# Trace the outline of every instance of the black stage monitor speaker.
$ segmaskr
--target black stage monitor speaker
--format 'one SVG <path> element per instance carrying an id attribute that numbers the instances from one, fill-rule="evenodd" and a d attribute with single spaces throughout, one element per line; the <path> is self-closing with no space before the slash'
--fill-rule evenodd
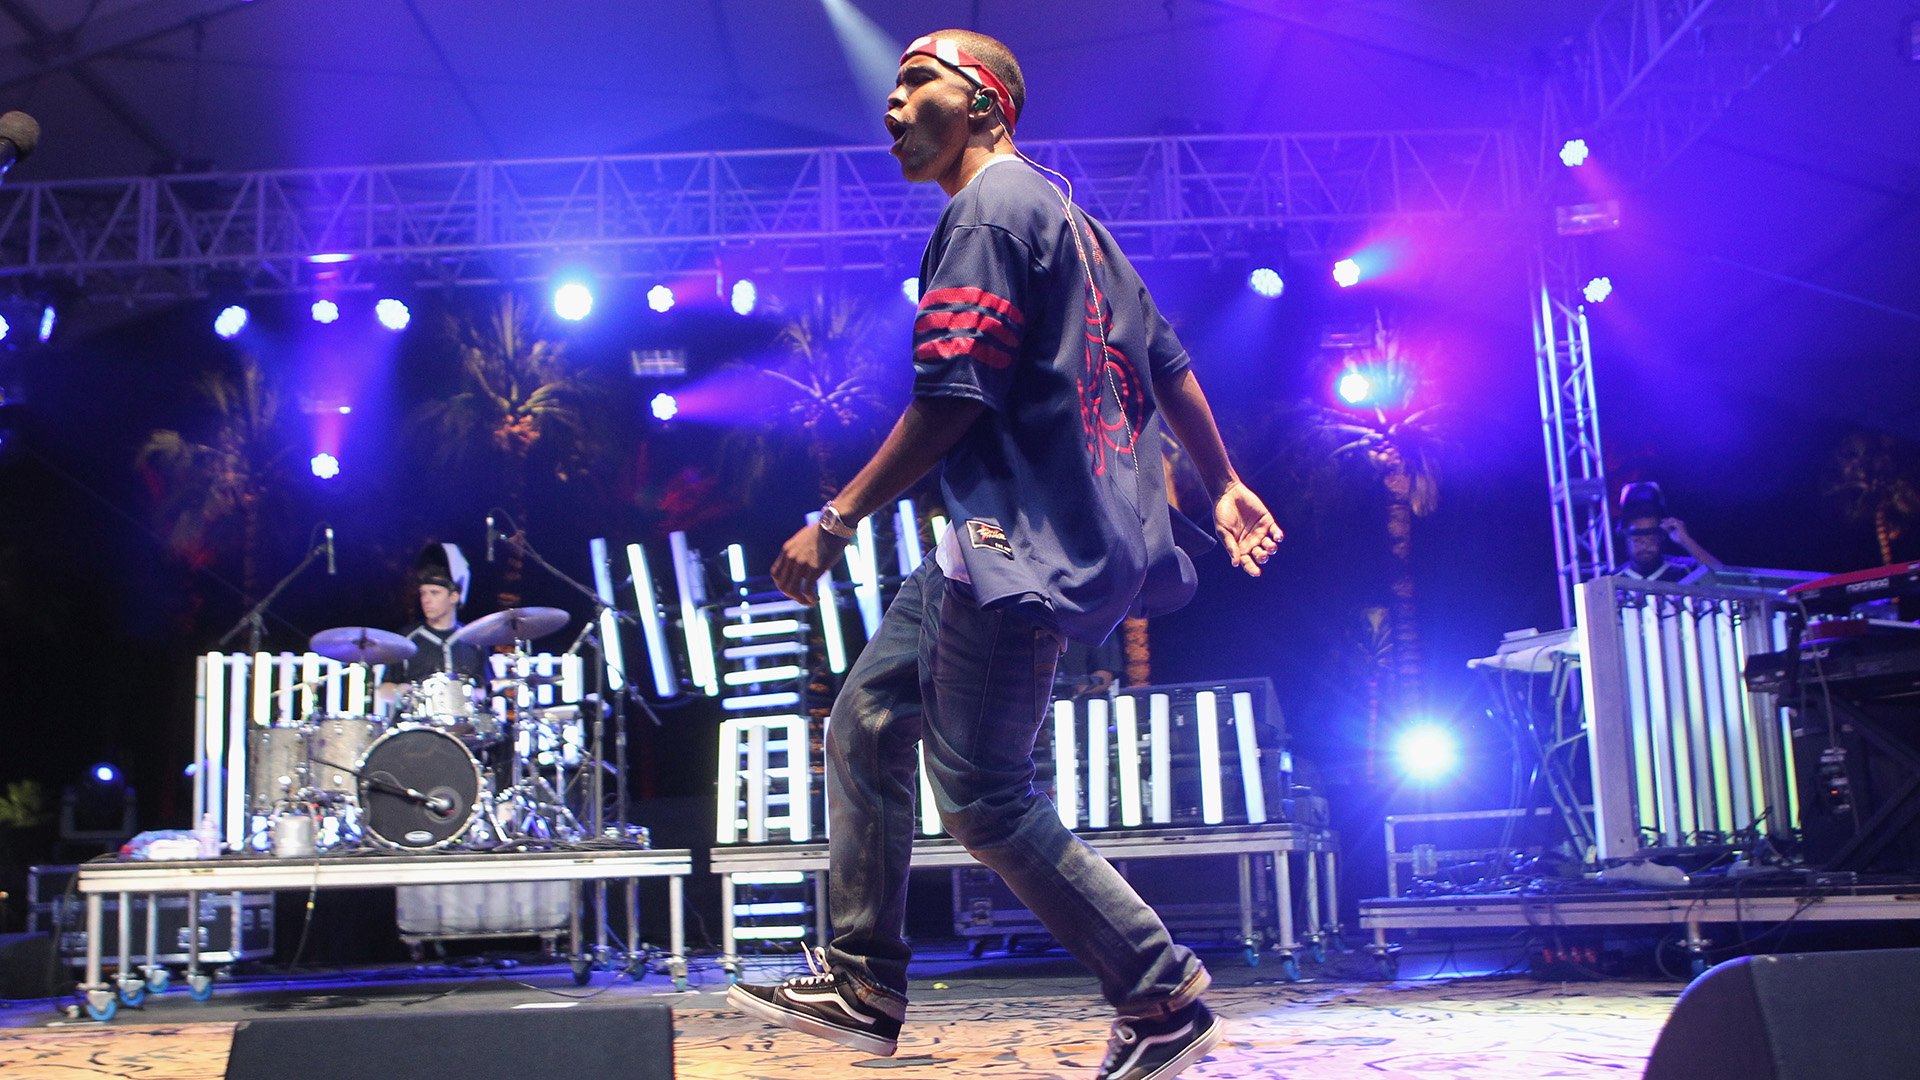
<path id="1" fill-rule="evenodd" d="M 279 1016 L 245 1021 L 236 1028 L 225 1080 L 529 1080 L 587 1078 L 594 1080 L 672 1080 L 672 1012 L 665 1004 L 641 1004 L 536 1002 L 534 1007 L 457 1011 Z"/>
<path id="2" fill-rule="evenodd" d="M 1697 1080 L 1720 1077 L 1744 1080 L 1909 1080 L 1920 1075 L 1920 1027 L 1912 1016 L 1920 997 L 1920 949 L 1881 950 L 1773 955 L 1742 958 L 1717 966 L 1687 987 L 1655 1043 L 1644 1080 Z"/>
<path id="3" fill-rule="evenodd" d="M 34 999 L 55 996 L 60 990 L 64 969 L 56 965 L 52 935 L 45 933 L 23 933 L 19 934 L 0 934 L 0 1000 Z"/>

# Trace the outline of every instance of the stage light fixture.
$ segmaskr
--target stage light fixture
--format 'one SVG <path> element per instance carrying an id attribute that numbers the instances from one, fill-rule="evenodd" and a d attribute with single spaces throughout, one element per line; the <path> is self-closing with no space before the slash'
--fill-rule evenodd
<path id="1" fill-rule="evenodd" d="M 901 284 L 901 291 L 908 302 L 917 305 L 920 300 L 920 280 L 916 275 L 903 280 Z"/>
<path id="2" fill-rule="evenodd" d="M 340 466 L 338 461 L 333 455 L 323 452 L 313 456 L 310 461 L 310 465 L 313 475 L 320 479 L 327 480 L 333 479 L 339 474 Z"/>
<path id="3" fill-rule="evenodd" d="M 350 253 L 321 253 L 308 256 L 307 261 L 312 264 L 335 264 L 351 261 L 356 257 Z"/>
<path id="4" fill-rule="evenodd" d="M 1588 302 L 1597 304 L 1605 301 L 1611 294 L 1613 287 L 1609 277 L 1599 276 L 1591 279 L 1582 287 L 1582 294 Z"/>
<path id="5" fill-rule="evenodd" d="M 387 297 L 377 301 L 374 308 L 376 318 L 383 327 L 395 333 L 403 331 L 409 326 L 411 319 L 410 308 L 403 302 L 397 298 Z"/>
<path id="6" fill-rule="evenodd" d="M 110 763 L 103 762 L 94 765 L 90 771 L 91 777 L 100 784 L 109 785 L 116 783 L 120 778 L 120 774 L 117 768 Z"/>
<path id="7" fill-rule="evenodd" d="M 11 329 L 10 325 L 4 317 L 0 317 L 0 340 L 4 340 Z"/>
<path id="8" fill-rule="evenodd" d="M 1361 269 L 1358 263 L 1352 258 L 1346 258 L 1335 263 L 1332 269 L 1332 276 L 1337 285 L 1341 287 L 1351 287 L 1357 284 L 1361 278 Z"/>
<path id="9" fill-rule="evenodd" d="M 1285 286 L 1284 280 L 1276 270 L 1268 267 L 1260 267 L 1253 270 L 1248 277 L 1248 287 L 1256 294 L 1265 298 L 1278 298 L 1283 294 Z"/>
<path id="10" fill-rule="evenodd" d="M 751 280 L 743 279 L 735 282 L 731 291 L 730 301 L 732 309 L 741 316 L 751 315 L 757 303 L 757 288 Z"/>
<path id="11" fill-rule="evenodd" d="M 38 330 L 38 338 L 43 343 L 47 342 L 53 334 L 57 320 L 57 311 L 51 304 L 42 309 Z"/>
<path id="12" fill-rule="evenodd" d="M 1558 156 L 1565 166 L 1570 168 L 1580 166 L 1588 159 L 1590 152 L 1589 148 L 1584 139 L 1575 138 L 1566 141 L 1558 152 Z"/>
<path id="13" fill-rule="evenodd" d="M 1396 750 L 1402 772 L 1412 780 L 1429 781 L 1444 777 L 1456 768 L 1459 758 L 1457 741 L 1451 732 L 1437 725 L 1423 724 L 1404 731 L 1397 740 Z"/>
<path id="14" fill-rule="evenodd" d="M 552 298 L 552 306 L 556 315 L 564 320 L 575 322 L 585 319 L 592 311 L 595 299 L 591 288 L 582 281 L 569 281 L 561 284 L 555 289 Z"/>
<path id="15" fill-rule="evenodd" d="M 340 315 L 339 307 L 331 300 L 321 299 L 314 302 L 311 306 L 311 317 L 316 322 L 324 324 L 330 324 L 336 321 Z"/>
<path id="16" fill-rule="evenodd" d="M 661 421 L 668 421 L 674 418 L 678 412 L 677 400 L 671 394 L 663 392 L 658 394 L 651 400 L 650 407 L 652 414 Z"/>
<path id="17" fill-rule="evenodd" d="M 1364 372 L 1353 370 L 1341 374 L 1336 383 L 1336 392 L 1341 399 L 1351 405 L 1359 405 L 1368 401 L 1374 393 L 1373 380 Z"/>
<path id="18" fill-rule="evenodd" d="M 663 284 L 653 286 L 647 293 L 648 306 L 654 311 L 660 313 L 669 312 L 675 305 L 675 296 L 673 290 L 669 287 Z"/>
<path id="19" fill-rule="evenodd" d="M 245 307 L 238 305 L 229 305 L 221 310 L 215 317 L 213 328 L 216 334 L 223 339 L 232 339 L 244 330 L 250 320 L 250 314 Z M 47 326 L 48 321 L 43 316 L 43 327 Z"/>

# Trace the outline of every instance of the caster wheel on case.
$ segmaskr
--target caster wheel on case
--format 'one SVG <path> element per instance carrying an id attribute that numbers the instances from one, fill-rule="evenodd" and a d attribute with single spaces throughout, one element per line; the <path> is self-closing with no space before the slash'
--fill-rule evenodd
<path id="1" fill-rule="evenodd" d="M 1243 946 L 1243 954 L 1247 964 L 1250 968 L 1259 966 L 1260 960 L 1260 953 L 1258 948 L 1252 945 Z"/>
<path id="2" fill-rule="evenodd" d="M 1689 965 L 1690 974 L 1693 978 L 1697 978 L 1705 973 L 1710 966 L 1705 957 L 1701 956 L 1696 956 L 1691 958 Z"/>
<path id="3" fill-rule="evenodd" d="M 1399 966 L 1397 956 L 1393 954 L 1382 954 L 1376 958 L 1377 971 L 1381 980 L 1392 981 L 1398 978 Z"/>
<path id="4" fill-rule="evenodd" d="M 131 1008 L 137 1008 L 141 1006 L 147 994 L 147 987 L 144 981 L 137 978 L 128 977 L 117 980 L 117 996 L 121 1004 Z"/>
<path id="5" fill-rule="evenodd" d="M 1282 979 L 1288 982 L 1299 982 L 1301 975 L 1298 961 L 1293 955 L 1289 954 L 1282 957 L 1279 966 L 1279 973 Z"/>
<path id="6" fill-rule="evenodd" d="M 190 996 L 194 1001 L 203 1002 L 210 999 L 213 988 L 213 976 L 205 974 L 188 974 L 187 983 Z"/>
<path id="7" fill-rule="evenodd" d="M 584 958 L 576 958 L 571 961 L 572 978 L 575 986 L 585 986 L 590 982 L 593 965 L 591 959 Z"/>
<path id="8" fill-rule="evenodd" d="M 1326 964 L 1328 954 L 1326 946 L 1320 941 L 1316 940 L 1311 945 L 1309 951 L 1309 957 L 1316 964 Z"/>
<path id="9" fill-rule="evenodd" d="M 166 967 L 158 965 L 152 965 L 144 969 L 145 980 L 150 991 L 157 994 L 166 992 L 171 982 L 171 973 Z"/>
<path id="10" fill-rule="evenodd" d="M 116 1013 L 119 1005 L 115 992 L 109 989 L 86 991 L 86 1011 L 88 1016 L 95 1021 L 104 1022 L 112 1019 Z"/>

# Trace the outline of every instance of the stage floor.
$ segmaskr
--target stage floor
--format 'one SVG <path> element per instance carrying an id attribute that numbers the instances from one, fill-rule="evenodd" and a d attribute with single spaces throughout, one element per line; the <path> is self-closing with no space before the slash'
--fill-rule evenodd
<path id="1" fill-rule="evenodd" d="M 683 1080 L 807 1080 L 850 1067 L 889 1068 L 902 1080 L 1090 1080 L 1103 1055 L 1110 1014 L 1073 963 L 1057 954 L 968 960 L 958 953 L 919 965 L 907 1027 L 894 1060 L 876 1059 L 744 1018 L 724 1005 L 724 980 L 711 972 L 688 993 L 677 993 L 661 974 L 636 983 L 596 973 L 590 987 L 576 988 L 565 970 L 545 967 L 386 982 L 367 978 L 229 983 L 204 1004 L 172 991 L 105 1024 L 67 1020 L 50 1008 L 0 1010 L 0 1074 L 12 1079 L 138 1076 L 143 1080 L 217 1080 L 223 1075 L 233 1022 L 260 1015 L 259 1006 L 306 995 L 339 995 L 368 999 L 360 1008 L 470 1009 L 599 992 L 602 997 L 652 995 L 674 1006 L 676 1075 Z M 1286 984 L 1270 968 L 1247 968 L 1233 952 L 1208 955 L 1217 983 L 1208 1000 L 1227 1021 L 1227 1040 L 1214 1055 L 1186 1075 L 1203 1078 L 1486 1080 L 1637 1076 L 1679 991 L 1677 983 L 1614 982 L 1549 985 L 1525 976 L 1457 976 L 1477 967 L 1461 954 L 1403 956 L 1402 981 L 1368 982 L 1364 958 L 1335 956 L 1317 978 Z M 755 980 L 778 976 L 784 965 L 749 971 Z"/>

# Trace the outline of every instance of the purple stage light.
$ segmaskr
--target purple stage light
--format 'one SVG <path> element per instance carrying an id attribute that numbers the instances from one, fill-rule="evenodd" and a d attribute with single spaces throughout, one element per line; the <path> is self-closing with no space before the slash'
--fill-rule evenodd
<path id="1" fill-rule="evenodd" d="M 730 301 L 732 309 L 741 316 L 751 315 L 757 303 L 757 288 L 751 280 L 743 279 L 735 282 L 731 291 Z"/>
<path id="2" fill-rule="evenodd" d="M 1602 276 L 1591 278 L 1582 288 L 1582 294 L 1588 302 L 1597 304 L 1605 301 L 1611 294 L 1613 287 L 1609 277 Z"/>
<path id="3" fill-rule="evenodd" d="M 1357 284 L 1361 279 L 1361 269 L 1359 263 L 1351 258 L 1345 258 L 1335 263 L 1332 270 L 1332 276 L 1338 286 L 1345 287 L 1351 287 Z"/>
<path id="4" fill-rule="evenodd" d="M 1575 138 L 1565 142 L 1558 155 L 1563 164 L 1569 168 L 1581 166 L 1588 158 L 1590 153 L 1589 147 L 1583 139 Z"/>
<path id="5" fill-rule="evenodd" d="M 310 461 L 310 465 L 313 475 L 326 481 L 335 478 L 340 472 L 340 463 L 333 455 L 323 452 L 313 456 Z"/>
<path id="6" fill-rule="evenodd" d="M 675 294 L 671 288 L 663 284 L 653 286 L 647 293 L 648 306 L 655 312 L 662 313 L 670 311 L 675 304 Z"/>
<path id="7" fill-rule="evenodd" d="M 389 297 L 380 299 L 374 307 L 376 318 L 381 325 L 392 332 L 399 333 L 407 328 L 411 320 L 410 310 L 405 303 L 397 299 Z"/>
<path id="8" fill-rule="evenodd" d="M 11 328 L 9 323 L 4 317 L 0 317 L 0 340 L 4 340 Z"/>
<path id="9" fill-rule="evenodd" d="M 223 339 L 232 339 L 244 330 L 250 319 L 250 314 L 245 307 L 238 305 L 228 305 L 216 315 L 213 326 L 215 333 Z"/>
<path id="10" fill-rule="evenodd" d="M 329 324 L 334 322 L 340 317 L 339 307 L 331 300 L 321 299 L 314 302 L 311 306 L 311 317 L 316 323 Z"/>
<path id="11" fill-rule="evenodd" d="M 652 414 L 661 421 L 668 421 L 674 418 L 678 412 L 678 403 L 673 395 L 663 392 L 658 394 L 651 400 L 650 407 Z"/>
<path id="12" fill-rule="evenodd" d="M 53 334 L 57 319 L 57 314 L 54 306 L 48 305 L 42 311 L 38 329 L 38 338 L 43 343 L 47 342 Z"/>
<path id="13" fill-rule="evenodd" d="M 1396 741 L 1396 754 L 1402 771 L 1408 778 L 1418 781 L 1432 781 L 1440 779 L 1453 772 L 1458 765 L 1459 755 L 1457 740 L 1449 730 L 1434 724 L 1423 724 L 1404 731 Z"/>
<path id="14" fill-rule="evenodd" d="M 120 774 L 116 767 L 109 763 L 100 763 L 93 766 L 90 771 L 93 779 L 102 784 L 112 784 L 119 780 Z"/>
<path id="15" fill-rule="evenodd" d="M 351 261 L 356 257 L 350 253 L 322 253 L 308 256 L 307 261 L 313 264 L 335 264 Z"/>
<path id="16" fill-rule="evenodd" d="M 1373 396 L 1374 390 L 1373 380 L 1366 374 L 1355 369 L 1341 374 L 1336 383 L 1336 392 L 1340 399 L 1351 405 L 1359 405 L 1365 403 Z"/>
<path id="17" fill-rule="evenodd" d="M 557 286 L 552 297 L 552 306 L 556 315 L 566 321 L 577 322 L 586 318 L 592 311 L 595 299 L 591 288 L 581 281 L 567 281 Z"/>
<path id="18" fill-rule="evenodd" d="M 1253 270 L 1248 276 L 1248 286 L 1255 294 L 1265 298 L 1278 298 L 1283 294 L 1285 286 L 1284 280 L 1278 272 L 1269 267 L 1261 267 Z"/>

